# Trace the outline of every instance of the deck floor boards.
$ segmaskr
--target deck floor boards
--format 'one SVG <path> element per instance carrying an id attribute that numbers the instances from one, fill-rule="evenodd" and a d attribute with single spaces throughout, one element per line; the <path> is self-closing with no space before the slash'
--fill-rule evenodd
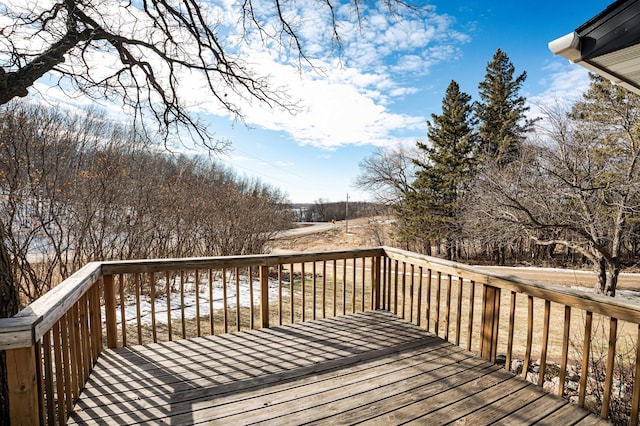
<path id="1" fill-rule="evenodd" d="M 108 350 L 100 358 L 69 420 L 69 424 L 275 424 L 434 424 L 560 424 L 570 424 L 585 421 L 598 425 L 600 419 L 481 359 L 387 312 L 375 311 L 259 330 Z"/>

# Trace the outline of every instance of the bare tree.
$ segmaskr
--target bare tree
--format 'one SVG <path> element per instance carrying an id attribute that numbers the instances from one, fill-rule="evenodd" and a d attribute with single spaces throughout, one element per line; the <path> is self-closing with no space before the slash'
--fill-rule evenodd
<path id="1" fill-rule="evenodd" d="M 270 88 L 267 78 L 251 68 L 247 62 L 236 34 L 226 34 L 223 23 L 230 18 L 210 4 L 197 0 L 162 0 L 128 1 L 106 0 L 3 0 L 0 4 L 3 26 L 0 31 L 0 106 L 17 97 L 26 97 L 37 81 L 46 76 L 63 91 L 79 91 L 94 99 L 121 103 L 133 118 L 140 132 L 153 133 L 147 123 L 154 122 L 167 143 L 170 137 L 180 135 L 183 131 L 214 151 L 225 149 L 226 143 L 214 138 L 204 123 L 194 116 L 183 94 L 183 82 L 198 75 L 217 104 L 237 118 L 242 118 L 241 100 L 255 101 L 289 110 L 296 106 L 287 97 L 283 88 Z M 248 0 L 237 3 L 241 39 L 260 38 L 270 48 L 294 49 L 300 61 L 310 61 L 301 35 L 304 25 L 295 13 L 296 3 L 277 0 L 262 2 Z M 340 45 L 340 30 L 336 13 L 345 5 L 333 0 L 313 0 L 313 5 L 323 10 L 331 32 L 329 39 Z M 13 281 L 7 271 L 7 264 L 0 263 L 0 294 L 12 294 Z M 383 0 L 392 14 L 406 5 L 403 0 Z M 358 17 L 365 6 L 363 0 L 353 0 L 348 4 Z M 5 253 L 5 238 L 0 238 L 0 253 Z M 18 305 L 15 299 L 6 306 Z M 6 419 L 6 407 L 0 407 Z"/>
<path id="2" fill-rule="evenodd" d="M 413 190 L 412 185 L 416 174 L 414 159 L 418 159 L 420 155 L 416 148 L 409 149 L 402 146 L 398 146 L 394 148 L 379 148 L 359 163 L 360 173 L 356 178 L 354 185 L 359 188 L 370 192 L 378 202 L 390 205 L 397 205 L 407 193 Z"/>
<path id="3" fill-rule="evenodd" d="M 78 90 L 92 98 L 120 101 L 140 123 L 149 118 L 159 125 L 160 132 L 166 136 L 179 134 L 177 129 L 185 129 L 214 151 L 224 148 L 224 142 L 213 138 L 206 126 L 191 113 L 183 92 L 184 81 L 199 77 L 217 103 L 237 118 L 242 118 L 241 100 L 256 100 L 269 106 L 292 110 L 295 106 L 282 87 L 271 88 L 267 77 L 251 67 L 241 48 L 241 41 L 261 39 L 267 47 L 293 49 L 301 62 L 312 64 L 302 36 L 304 23 L 297 18 L 296 3 L 277 0 L 257 3 L 251 0 L 238 3 L 233 13 L 198 0 L 173 1 L 165 0 L 119 2 L 114 0 L 59 0 L 48 2 L 29 0 L 6 0 L 0 4 L 0 12 L 10 24 L 2 29 L 0 43 L 0 106 L 16 97 L 25 97 L 36 81 L 49 74 L 63 91 Z M 337 14 L 344 4 L 330 0 L 314 0 L 312 5 L 323 11 L 332 33 L 326 37 L 340 46 L 340 28 Z M 400 8 L 408 9 L 403 0 L 383 0 L 392 14 Z M 349 5 L 359 18 L 362 6 L 360 0 L 352 0 Z"/>
<path id="4" fill-rule="evenodd" d="M 561 245 L 579 253 L 591 262 L 598 278 L 595 291 L 615 297 L 618 276 L 623 266 L 621 251 L 625 234 L 630 231 L 629 218 L 639 214 L 640 202 L 640 141 L 637 130 L 640 120 L 640 99 L 606 82 L 597 80 L 589 93 L 598 93 L 598 104 L 590 104 L 591 110 L 583 104 L 574 105 L 571 115 L 562 110 L 548 110 L 543 125 L 538 128 L 539 141 L 523 146 L 519 159 L 503 169 L 486 169 L 478 187 L 475 216 L 497 224 L 503 231 L 497 235 L 525 235 L 538 245 L 549 246 Z"/>

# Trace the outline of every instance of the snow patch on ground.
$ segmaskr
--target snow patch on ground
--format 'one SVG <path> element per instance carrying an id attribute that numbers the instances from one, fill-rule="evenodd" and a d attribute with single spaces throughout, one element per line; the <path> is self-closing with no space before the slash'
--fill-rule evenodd
<path id="1" fill-rule="evenodd" d="M 211 304 L 210 299 L 209 284 L 205 282 L 199 284 L 198 289 L 199 312 L 201 317 L 209 315 L 212 306 L 214 312 L 222 310 L 225 305 L 224 301 L 223 282 L 213 282 Z M 168 316 L 168 306 L 171 306 L 171 318 L 180 320 L 182 316 L 181 307 L 181 295 L 172 291 L 169 305 L 165 296 L 155 298 L 155 324 L 167 324 Z M 195 319 L 197 313 L 195 286 L 191 283 L 184 285 L 184 311 L 185 319 Z M 152 308 L 150 295 L 140 295 L 140 316 L 142 325 L 152 325 Z M 136 324 L 137 312 L 135 296 L 130 295 L 125 297 L 125 320 L 127 324 Z M 251 303 L 249 283 L 247 279 L 241 279 L 239 286 L 239 307 L 249 307 Z M 236 308 L 236 282 L 227 281 L 227 297 L 226 304 L 227 308 Z M 278 300 L 278 283 L 274 280 L 269 280 L 269 300 Z M 260 281 L 254 280 L 252 284 L 253 288 L 253 305 L 258 307 L 260 295 Z M 120 303 L 116 308 L 116 315 L 118 326 L 122 323 Z M 289 283 L 283 280 L 283 296 L 289 294 Z M 105 307 L 101 306 L 103 322 L 105 321 Z"/>

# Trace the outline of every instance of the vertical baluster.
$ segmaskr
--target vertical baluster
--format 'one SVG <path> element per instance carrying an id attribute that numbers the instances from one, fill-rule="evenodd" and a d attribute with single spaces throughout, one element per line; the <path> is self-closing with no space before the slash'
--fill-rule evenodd
<path id="1" fill-rule="evenodd" d="M 294 266 L 292 262 L 290 265 L 289 273 L 290 277 L 290 323 L 293 324 L 295 320 L 294 293 Z"/>
<path id="2" fill-rule="evenodd" d="M 81 299 L 80 310 L 80 315 L 82 339 L 82 348 L 84 365 L 85 371 L 84 384 L 88 379 L 93 366 L 90 354 L 90 340 L 88 322 L 89 324 L 88 307 L 88 296 L 85 292 Z"/>
<path id="3" fill-rule="evenodd" d="M 187 337 L 186 332 L 185 303 L 185 275 L 183 269 L 180 272 L 180 302 L 181 320 L 181 324 L 182 338 L 184 339 Z"/>
<path id="4" fill-rule="evenodd" d="M 369 268 L 369 287 L 371 291 L 371 303 L 370 308 L 372 311 L 377 309 L 381 309 L 384 304 L 384 287 L 377 290 L 375 289 L 376 283 L 380 282 L 381 287 L 385 286 L 383 285 L 384 277 L 378 277 L 377 274 L 384 274 L 382 264 L 383 258 L 379 257 L 371 257 L 371 268 Z M 378 299 L 374 298 L 378 292 Z M 375 305 L 378 303 L 379 307 Z"/>
<path id="5" fill-rule="evenodd" d="M 306 289 L 305 268 L 305 264 L 303 261 L 301 264 L 301 308 L 302 322 L 305 322 L 306 318 Z"/>
<path id="6" fill-rule="evenodd" d="M 475 281 L 471 280 L 470 283 L 469 306 L 468 312 L 469 312 L 468 328 L 467 345 L 467 350 L 471 352 L 472 342 L 473 330 L 474 310 L 475 288 Z"/>
<path id="7" fill-rule="evenodd" d="M 173 340 L 172 335 L 172 326 L 171 303 L 171 282 L 170 273 L 168 270 L 165 274 L 166 285 L 167 313 L 168 340 L 171 341 Z"/>
<path id="8" fill-rule="evenodd" d="M 283 303 L 282 294 L 283 296 L 282 287 L 282 271 L 283 267 L 282 264 L 278 264 L 278 307 L 279 305 L 278 313 L 279 325 L 282 325 L 283 321 L 283 312 L 282 314 L 283 307 Z"/>
<path id="9" fill-rule="evenodd" d="M 84 367 L 81 348 L 82 344 L 82 337 L 80 327 L 80 322 L 78 310 L 79 306 L 79 300 L 70 307 L 69 312 L 71 316 L 71 323 L 73 330 L 73 337 L 70 343 L 72 343 L 72 348 L 74 355 L 74 367 L 77 375 L 76 400 L 83 386 L 85 377 Z"/>
<path id="10" fill-rule="evenodd" d="M 134 280 L 136 303 L 136 322 L 137 328 L 138 344 L 142 344 L 142 336 L 141 313 L 141 281 L 139 273 L 134 273 Z"/>
<path id="11" fill-rule="evenodd" d="M 451 312 L 451 305 L 452 283 L 452 276 L 450 273 L 447 280 L 446 303 L 446 311 L 445 324 L 446 328 L 445 329 L 444 340 L 448 341 L 449 339 L 450 320 Z"/>
<path id="12" fill-rule="evenodd" d="M 441 291 L 442 272 L 438 271 L 437 274 L 437 285 L 436 292 L 435 315 L 435 332 L 436 336 L 439 336 L 440 314 Z"/>
<path id="13" fill-rule="evenodd" d="M 336 259 L 333 259 L 333 316 L 335 317 L 338 311 L 337 312 L 338 306 L 338 264 Z"/>
<path id="14" fill-rule="evenodd" d="M 414 295 L 414 276 L 415 272 L 413 263 L 410 266 L 410 276 L 411 274 L 409 289 L 409 322 L 413 322 L 413 317 Z"/>
<path id="15" fill-rule="evenodd" d="M 582 367 L 580 380 L 579 399 L 578 404 L 580 407 L 584 407 L 585 401 L 590 355 L 591 337 L 593 313 L 589 311 L 586 312 L 582 357 Z"/>
<path id="16" fill-rule="evenodd" d="M 511 367 L 511 363 L 513 351 L 513 345 L 515 322 L 516 298 L 516 292 L 511 290 L 510 303 L 509 325 L 508 332 L 508 336 L 507 351 L 505 365 L 505 369 L 509 371 Z"/>
<path id="17" fill-rule="evenodd" d="M 237 266 L 235 269 L 235 287 L 236 309 L 236 331 L 240 331 L 241 327 L 241 323 L 240 300 L 240 274 L 239 269 Z"/>
<path id="18" fill-rule="evenodd" d="M 616 351 L 617 329 L 618 320 L 615 318 L 610 318 L 610 322 L 609 341 L 607 358 L 603 400 L 601 410 L 601 419 L 607 419 L 609 413 L 613 379 L 615 358 Z"/>
<path id="19" fill-rule="evenodd" d="M 396 259 L 394 262 L 394 289 L 393 293 L 394 293 L 393 311 L 396 316 L 398 313 L 398 262 Z"/>
<path id="20" fill-rule="evenodd" d="M 69 341 L 69 328 L 67 322 L 67 313 L 60 318 L 60 327 L 62 347 L 62 361 L 64 365 L 64 378 L 66 402 L 66 412 L 69 413 L 72 411 L 74 401 L 73 396 L 73 381 L 72 362 Z"/>
<path id="21" fill-rule="evenodd" d="M 455 343 L 458 347 L 460 345 L 460 341 L 462 314 L 461 316 L 462 306 L 462 300 L 463 282 L 463 278 L 460 276 L 458 279 L 457 309 L 456 318 L 456 338 Z"/>
<path id="22" fill-rule="evenodd" d="M 401 305 L 401 318 L 405 319 L 406 303 L 407 296 L 406 291 L 406 262 L 402 261 L 402 270 L 401 291 L 401 300 L 402 298 Z"/>
<path id="23" fill-rule="evenodd" d="M 65 402 L 65 381 L 64 370 L 67 368 L 64 364 L 62 357 L 63 353 L 61 345 L 61 340 L 60 323 L 58 320 L 53 327 L 53 343 L 55 367 L 57 400 L 58 416 L 58 423 L 63 426 L 66 422 L 67 414 L 68 413 Z"/>
<path id="24" fill-rule="evenodd" d="M 155 309 L 156 308 L 155 303 L 156 292 L 155 281 L 155 273 L 151 272 L 149 276 L 150 286 L 150 296 L 151 316 L 152 334 L 153 342 L 157 344 L 157 333 Z"/>
<path id="25" fill-rule="evenodd" d="M 195 307 L 196 327 L 197 337 L 201 337 L 201 325 L 200 304 L 200 290 L 199 286 L 200 282 L 200 271 L 197 269 L 195 269 L 194 274 L 194 285 Z"/>
<path id="26" fill-rule="evenodd" d="M 209 268 L 208 272 L 209 290 L 209 315 L 210 335 L 215 335 L 214 318 L 214 303 L 213 305 L 214 297 L 214 290 L 213 292 L 214 283 L 213 270 Z"/>
<path id="27" fill-rule="evenodd" d="M 525 351 L 525 358 L 523 362 L 523 366 L 522 377 L 526 379 L 526 377 L 530 364 L 533 330 L 534 301 L 533 296 L 528 296 L 528 318 L 527 337 L 527 341 Z"/>
<path id="28" fill-rule="evenodd" d="M 55 407 L 54 400 L 55 402 L 54 387 L 54 378 L 51 341 L 52 335 L 52 331 L 50 330 L 43 335 L 43 345 L 44 377 L 44 402 L 46 406 L 46 417 L 45 421 L 49 424 L 55 424 Z M 42 414 L 44 414 L 45 410 L 42 410 Z"/>
<path id="29" fill-rule="evenodd" d="M 316 321 L 317 314 L 316 316 L 317 304 L 317 284 L 316 280 L 317 270 L 316 261 L 314 261 L 312 265 L 312 273 L 313 277 L 312 281 L 313 295 L 313 306 L 312 319 Z"/>
<path id="30" fill-rule="evenodd" d="M 559 379 L 558 396 L 563 397 L 564 393 L 568 359 L 569 339 L 570 332 L 571 312 L 571 306 L 565 306 L 564 313 L 564 327 L 562 347 L 561 363 L 559 375 Z"/>
<path id="31" fill-rule="evenodd" d="M 34 408 L 39 418 L 40 424 L 44 425 L 46 421 L 45 392 L 45 388 L 43 385 L 43 349 L 42 338 L 36 341 L 34 346 L 30 348 L 29 352 L 32 354 L 35 370 L 35 388 L 37 405 Z"/>
<path id="32" fill-rule="evenodd" d="M 364 256 L 362 259 L 362 270 L 361 281 L 362 285 L 361 292 L 361 309 L 364 313 L 365 307 L 365 291 L 366 283 L 366 259 Z"/>
<path id="33" fill-rule="evenodd" d="M 540 367 L 538 379 L 538 386 L 542 387 L 544 381 L 544 377 L 546 370 L 546 364 L 549 335 L 550 313 L 551 302 L 549 300 L 545 300 L 545 307 L 543 327 L 543 336 L 540 360 Z"/>
<path id="34" fill-rule="evenodd" d="M 346 257 L 344 260 L 343 258 L 342 273 L 342 309 L 342 314 L 346 316 L 346 286 L 347 266 L 347 262 Z"/>
<path id="35" fill-rule="evenodd" d="M 249 278 L 248 276 L 249 294 L 249 310 L 250 320 L 249 329 L 255 329 L 254 316 L 255 318 L 254 312 L 254 308 L 255 302 L 254 304 L 253 281 L 253 270 L 250 265 L 248 268 L 248 272 Z"/>
<path id="36" fill-rule="evenodd" d="M 356 262 L 357 258 L 354 258 L 353 261 L 352 282 L 352 309 L 352 313 L 356 313 Z"/>
<path id="37" fill-rule="evenodd" d="M 428 267 L 427 274 L 426 305 L 426 330 L 428 331 L 430 330 L 431 310 L 431 301 L 432 285 L 431 287 L 432 279 L 432 269 Z"/>
<path id="38" fill-rule="evenodd" d="M 387 262 L 386 261 L 387 267 L 387 290 L 386 288 L 387 293 L 386 308 L 387 311 L 391 311 L 391 296 L 392 290 L 391 292 L 392 272 L 392 259 L 390 258 L 386 258 Z M 373 272 L 373 268 L 372 266 L 372 270 Z"/>
<path id="39" fill-rule="evenodd" d="M 423 267 L 419 265 L 418 269 L 419 277 L 418 275 L 417 306 L 416 308 L 417 310 L 416 314 L 417 318 L 417 325 L 421 327 L 422 309 L 422 298 L 423 290 L 422 292 L 423 280 Z"/>
<path id="40" fill-rule="evenodd" d="M 121 324 L 122 342 L 122 346 L 127 346 L 127 341 L 126 320 L 126 313 L 125 309 L 126 305 L 124 288 L 125 282 L 123 274 L 119 274 L 119 294 L 120 310 Z"/>
<path id="41" fill-rule="evenodd" d="M 326 260 L 323 260 L 322 269 L 322 319 L 326 318 L 326 265 Z"/>
<path id="42" fill-rule="evenodd" d="M 226 268 L 222 268 L 223 292 L 223 322 L 224 334 L 228 333 L 228 312 L 227 289 L 227 273 Z"/>
<path id="43" fill-rule="evenodd" d="M 77 339 L 75 319 L 73 313 L 74 310 L 72 306 L 67 313 L 67 325 L 69 332 L 69 338 L 68 342 L 70 358 L 72 395 L 72 400 L 74 404 L 77 400 L 79 387 L 79 378 L 78 369 L 79 365 L 77 347 L 76 345 Z"/>
<path id="44" fill-rule="evenodd" d="M 93 366 L 96 363 L 99 355 L 102 351 L 102 338 L 103 334 L 102 329 L 101 311 L 100 304 L 100 287 L 98 283 L 94 283 L 89 291 L 90 295 L 90 301 L 89 312 L 91 319 L 91 334 L 92 338 L 91 343 L 91 355 Z"/>
<path id="45" fill-rule="evenodd" d="M 107 341 L 108 348 L 117 348 L 117 326 L 116 313 L 115 292 L 113 276 L 111 275 L 103 275 L 104 300 Z"/>

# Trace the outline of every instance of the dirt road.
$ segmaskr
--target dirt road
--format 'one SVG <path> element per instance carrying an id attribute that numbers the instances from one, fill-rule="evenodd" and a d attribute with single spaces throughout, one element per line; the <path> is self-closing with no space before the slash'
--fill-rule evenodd
<path id="1" fill-rule="evenodd" d="M 367 231 L 371 218 L 350 220 L 349 234 L 344 234 L 345 227 L 344 222 L 333 223 L 315 223 L 284 231 L 273 241 L 272 252 L 317 251 L 343 249 L 379 245 L 370 238 L 370 232 Z M 503 273 L 523 278 L 542 281 L 565 286 L 575 287 L 594 288 L 596 281 L 596 275 L 591 270 L 570 270 L 549 268 L 480 266 L 480 268 Z M 619 280 L 618 289 L 640 291 L 640 274 L 632 273 L 621 273 Z"/>
<path id="2" fill-rule="evenodd" d="M 576 286 L 580 287 L 593 288 L 596 282 L 596 276 L 592 271 L 584 270 L 569 270 L 546 268 L 524 267 L 509 267 L 487 266 L 482 266 L 480 268 L 517 276 L 523 278 L 542 281 L 567 286 Z M 634 273 L 622 273 L 619 278 L 618 289 L 623 290 L 631 290 L 640 291 L 640 274 Z"/>

